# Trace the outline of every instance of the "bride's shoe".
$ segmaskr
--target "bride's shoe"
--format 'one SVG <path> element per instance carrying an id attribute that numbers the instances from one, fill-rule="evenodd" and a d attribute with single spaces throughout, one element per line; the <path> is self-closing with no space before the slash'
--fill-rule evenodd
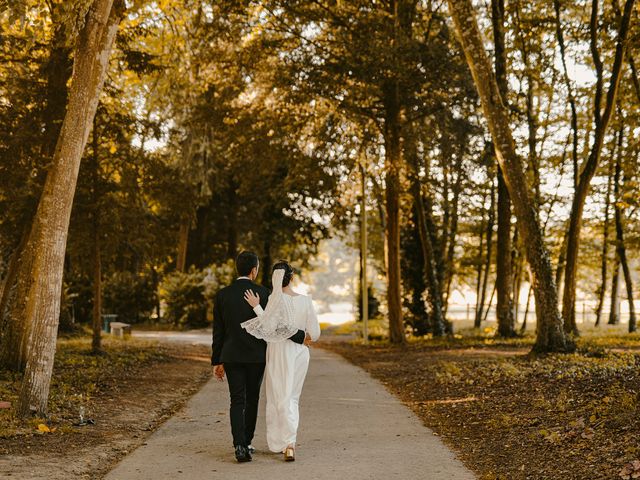
<path id="1" fill-rule="evenodd" d="M 295 461 L 295 450 L 293 446 L 289 446 L 285 449 L 284 454 L 284 460 L 288 462 Z"/>

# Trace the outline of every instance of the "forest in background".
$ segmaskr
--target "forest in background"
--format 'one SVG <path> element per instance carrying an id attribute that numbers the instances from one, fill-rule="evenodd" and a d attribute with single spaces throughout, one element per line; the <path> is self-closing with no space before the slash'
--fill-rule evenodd
<path id="1" fill-rule="evenodd" d="M 405 343 L 408 334 L 441 336 L 453 329 L 446 316 L 450 293 L 459 286 L 477 291 L 476 326 L 486 317 L 485 305 L 495 296 L 499 336 L 516 336 L 514 293 L 528 282 L 537 318 L 536 351 L 570 351 L 576 334 L 576 296 L 594 300 L 597 322 L 619 323 L 621 298 L 629 302 L 628 331 L 635 331 L 634 297 L 640 248 L 638 176 L 640 84 L 636 64 L 640 39 L 636 2 L 448 1 L 271 1 L 251 2 L 76 0 L 70 2 L 10 1 L 0 23 L 0 276 L 3 285 L 0 313 L 2 364 L 25 373 L 23 406 L 45 410 L 58 323 L 69 328 L 70 319 L 94 325 L 94 349 L 100 350 L 101 313 L 116 313 L 131 323 L 159 315 L 162 300 L 168 321 L 193 326 L 206 325 L 206 297 L 233 275 L 231 260 L 244 248 L 260 254 L 263 274 L 280 257 L 303 263 L 313 258 L 322 239 L 343 235 L 355 246 L 361 213 L 361 183 L 365 182 L 371 262 L 388 283 L 383 296 L 391 343 Z"/>

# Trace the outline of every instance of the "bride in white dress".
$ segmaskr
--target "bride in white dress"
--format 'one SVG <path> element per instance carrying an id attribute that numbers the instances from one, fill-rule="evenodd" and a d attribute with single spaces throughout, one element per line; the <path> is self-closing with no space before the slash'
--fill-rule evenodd
<path id="1" fill-rule="evenodd" d="M 281 261 L 274 265 L 272 274 L 273 290 L 265 310 L 259 305 L 259 298 L 251 289 L 245 293 L 245 298 L 258 316 L 241 324 L 253 336 L 267 341 L 266 364 L 266 411 L 267 441 L 269 449 L 274 452 L 283 452 L 286 461 L 293 461 L 295 457 L 295 447 L 299 418 L 299 401 L 310 358 L 307 344 L 318 339 L 320 335 L 320 327 L 311 297 L 296 293 L 291 287 L 290 283 L 293 276 L 293 269 L 287 262 Z M 307 337 L 304 346 L 287 340 L 299 330 L 305 330 Z"/>

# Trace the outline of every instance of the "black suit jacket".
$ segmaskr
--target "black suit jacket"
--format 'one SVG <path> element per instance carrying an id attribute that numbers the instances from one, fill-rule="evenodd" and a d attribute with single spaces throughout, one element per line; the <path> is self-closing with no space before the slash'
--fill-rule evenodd
<path id="1" fill-rule="evenodd" d="M 220 290 L 214 300 L 214 313 L 212 351 L 211 365 L 236 362 L 249 363 L 264 363 L 266 359 L 266 342 L 253 336 L 241 327 L 241 323 L 257 316 L 244 297 L 245 292 L 250 289 L 259 295 L 261 307 L 265 308 L 270 294 L 269 290 L 262 286 L 258 285 L 247 279 L 237 279 L 230 285 Z M 300 330 L 290 339 L 297 343 L 304 343 L 305 331 Z"/>

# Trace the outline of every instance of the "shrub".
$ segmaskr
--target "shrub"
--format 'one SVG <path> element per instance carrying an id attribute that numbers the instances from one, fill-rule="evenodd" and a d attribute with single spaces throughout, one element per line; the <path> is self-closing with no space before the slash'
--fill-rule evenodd
<path id="1" fill-rule="evenodd" d="M 132 323 L 136 323 L 148 319 L 152 312 L 157 302 L 157 294 L 152 281 L 148 276 L 124 271 L 122 272 L 116 272 L 106 279 L 103 285 L 103 313 L 108 314 L 118 314 L 118 321 Z"/>
<path id="2" fill-rule="evenodd" d="M 200 327 L 207 325 L 207 312 L 208 304 L 205 294 L 205 272 L 192 268 L 187 272 L 173 272 L 165 276 L 160 287 L 160 297 L 164 306 L 164 312 L 163 316 L 166 321 L 177 326 Z"/>

